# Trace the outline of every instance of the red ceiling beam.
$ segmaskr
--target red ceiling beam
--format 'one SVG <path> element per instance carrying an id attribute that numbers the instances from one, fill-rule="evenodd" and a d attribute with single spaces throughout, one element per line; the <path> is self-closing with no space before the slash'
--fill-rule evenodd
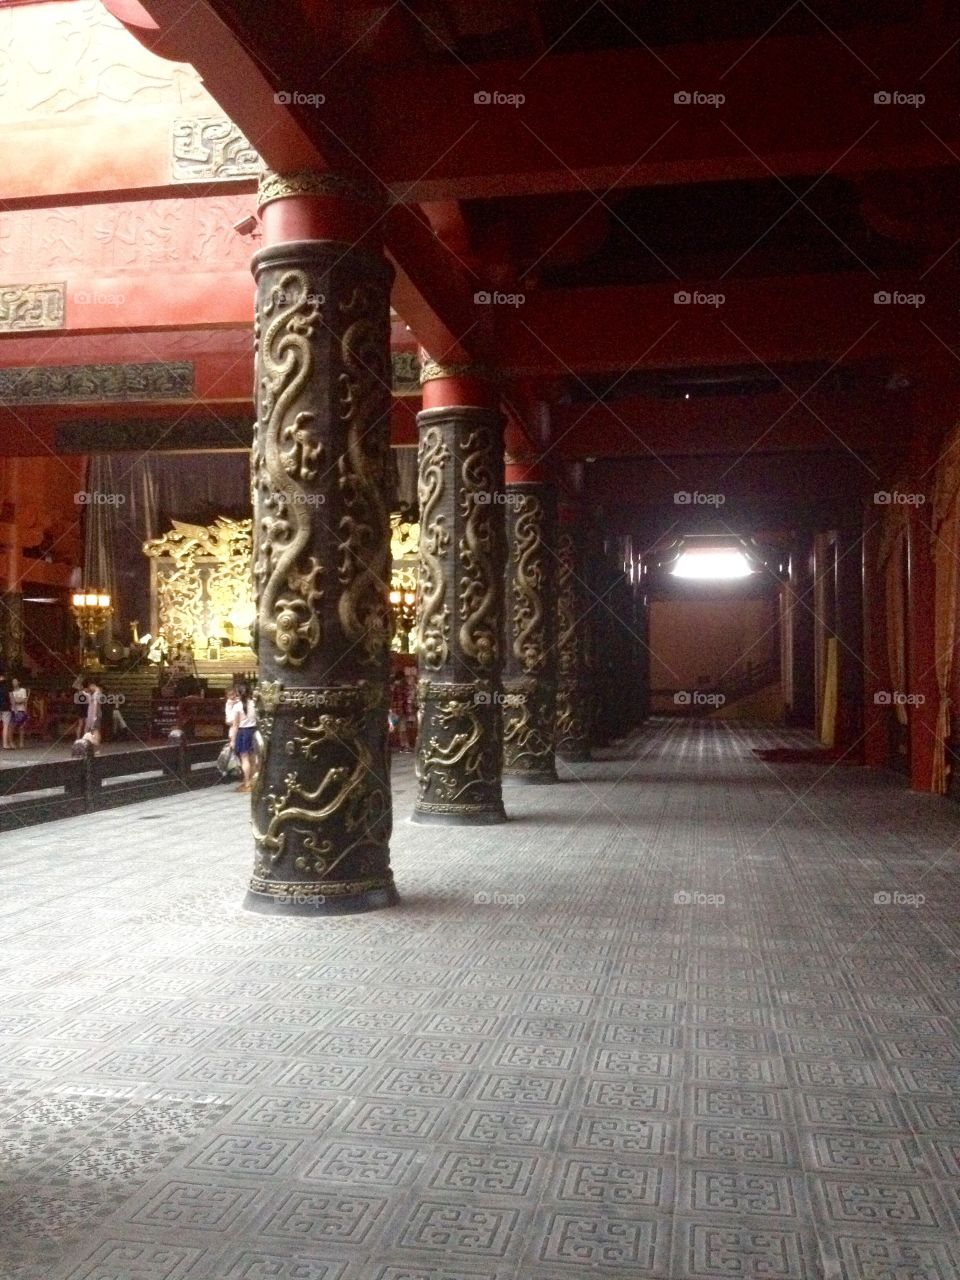
<path id="1" fill-rule="evenodd" d="M 888 168 L 921 168 L 954 163 L 960 142 L 953 87 L 958 55 L 946 31 L 911 27 L 845 32 L 843 41 L 830 34 L 672 46 L 654 52 L 641 48 L 487 62 L 474 68 L 452 62 L 374 72 L 366 88 L 371 118 L 390 122 L 375 134 L 369 162 L 382 179 L 405 199 L 430 200 L 477 198 L 765 177 L 777 174 L 859 173 Z M 876 92 L 924 93 L 922 106 L 875 104 Z M 523 104 L 476 103 L 476 93 L 523 94 Z M 724 95 L 720 105 L 674 102 L 676 93 Z"/>
<path id="2" fill-rule="evenodd" d="M 525 305 L 501 316 L 502 367 L 526 376 L 561 376 L 574 373 L 821 361 L 861 360 L 870 355 L 900 355 L 905 349 L 930 350 L 937 344 L 926 325 L 950 334 L 949 299 L 935 299 L 929 289 L 924 307 L 874 304 L 874 295 L 880 290 L 905 295 L 917 291 L 917 281 L 900 276 L 879 278 L 867 273 L 839 273 L 739 280 L 696 286 L 692 283 L 549 290 L 531 296 Z M 680 290 L 690 294 L 720 293 L 725 299 L 722 305 L 678 304 L 673 300 Z"/>
<path id="3" fill-rule="evenodd" d="M 870 452 L 880 440 L 903 439 L 911 427 L 910 401 L 908 395 L 877 392 L 866 395 L 842 395 L 814 390 L 808 398 L 809 409 L 788 392 L 735 396 L 692 396 L 690 401 L 635 395 L 591 406 L 569 405 L 554 409 L 556 451 L 567 458 L 641 456 L 715 455 L 720 449 L 732 455 L 802 450 L 845 449 Z"/>

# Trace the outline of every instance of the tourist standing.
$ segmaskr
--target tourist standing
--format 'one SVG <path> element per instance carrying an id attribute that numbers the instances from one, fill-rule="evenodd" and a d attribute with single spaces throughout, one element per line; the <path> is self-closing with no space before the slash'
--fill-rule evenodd
<path id="1" fill-rule="evenodd" d="M 10 688 L 9 683 L 5 674 L 0 674 L 0 724 L 2 724 L 2 749 L 13 749 L 11 725 L 12 715 Z"/>
<path id="2" fill-rule="evenodd" d="M 255 763 L 255 737 L 257 722 L 256 711 L 250 687 L 247 683 L 240 683 L 236 691 L 237 699 L 234 710 L 233 726 L 235 730 L 234 741 L 234 749 L 240 761 L 242 773 L 242 781 L 236 790 L 240 792 L 249 792 L 251 789 Z"/>
<path id="3" fill-rule="evenodd" d="M 11 717 L 12 734 L 17 733 L 19 741 L 18 745 L 21 750 L 24 746 L 24 733 L 28 718 L 28 710 L 29 690 L 23 686 L 18 678 L 13 678 L 11 682 L 10 699 L 12 716 Z"/>
<path id="4" fill-rule="evenodd" d="M 89 742 L 94 747 L 94 752 L 98 751 L 102 741 L 102 715 L 103 693 L 92 676 L 83 681 L 81 689 L 76 698 L 85 706 L 85 711 L 78 720 L 77 733 L 77 740 Z"/>
<path id="5" fill-rule="evenodd" d="M 228 731 L 228 739 L 233 747 L 236 735 L 236 727 L 234 723 L 236 711 L 240 704 L 236 686 L 232 685 L 227 691 L 225 703 L 225 721 Z"/>

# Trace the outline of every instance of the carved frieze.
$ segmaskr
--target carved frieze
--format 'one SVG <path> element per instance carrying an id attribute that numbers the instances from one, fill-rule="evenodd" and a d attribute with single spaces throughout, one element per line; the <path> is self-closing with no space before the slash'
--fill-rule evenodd
<path id="1" fill-rule="evenodd" d="M 0 285 L 0 333 L 63 329 L 65 321 L 65 283 L 26 284 Z"/>
<path id="2" fill-rule="evenodd" d="M 194 393 L 194 367 L 192 362 L 146 362 L 60 366 L 12 366 L 0 369 L 0 403 L 12 404 L 174 400 L 191 398 Z"/>
<path id="3" fill-rule="evenodd" d="M 259 155 L 232 121 L 222 116 L 200 116 L 174 121 L 172 127 L 171 154 L 172 177 L 175 182 L 222 181 L 258 177 L 262 167 Z"/>

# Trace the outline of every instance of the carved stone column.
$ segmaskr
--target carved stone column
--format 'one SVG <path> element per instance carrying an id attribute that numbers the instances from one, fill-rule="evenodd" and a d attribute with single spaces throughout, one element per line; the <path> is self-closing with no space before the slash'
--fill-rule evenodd
<path id="1" fill-rule="evenodd" d="M 342 177 L 302 173 L 287 178 L 269 173 L 260 184 L 265 246 L 252 260 L 256 283 L 256 421 L 252 460 L 254 523 L 253 572 L 257 604 L 258 700 L 262 763 L 252 799 L 256 860 L 246 905 L 256 909 L 303 913 L 355 911 L 388 905 L 396 899 L 387 851 L 392 821 L 386 721 L 391 619 L 388 596 L 390 572 L 389 513 L 386 504 L 390 409 L 389 296 L 392 273 L 373 236 L 359 234 L 379 216 L 374 196 Z"/>
<path id="2" fill-rule="evenodd" d="M 590 760 L 591 702 L 588 684 L 589 643 L 588 622 L 589 604 L 585 581 L 583 548 L 577 537 L 578 527 L 568 518 L 562 519 L 557 545 L 559 566 L 558 587 L 558 679 L 556 733 L 556 756 L 564 761 L 579 762 Z"/>
<path id="3" fill-rule="evenodd" d="M 557 619 L 556 492 L 529 460 L 507 458 L 507 542 L 506 613 L 503 726 L 503 775 L 515 781 L 534 783 L 557 783 L 554 749 L 557 687 Z"/>
<path id="4" fill-rule="evenodd" d="M 413 821 L 445 824 L 485 824 L 505 821 L 501 790 L 504 533 L 503 423 L 493 382 L 476 367 L 442 366 L 423 360 L 424 407 L 418 418 L 420 436 L 419 457 L 420 556 L 416 642 L 418 662 L 418 728 L 416 758 L 418 789 Z"/>

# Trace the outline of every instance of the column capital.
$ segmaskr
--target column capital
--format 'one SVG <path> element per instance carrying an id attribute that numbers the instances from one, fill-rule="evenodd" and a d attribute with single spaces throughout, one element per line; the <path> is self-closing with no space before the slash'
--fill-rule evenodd
<path id="1" fill-rule="evenodd" d="M 379 206 L 385 204 L 385 196 L 374 184 L 360 177 L 331 171 L 323 172 L 305 169 L 290 173 L 277 173 L 271 170 L 264 170 L 260 177 L 258 187 L 258 208 L 262 207 L 272 201 L 301 196 L 315 196 L 345 199 Z"/>
<path id="2" fill-rule="evenodd" d="M 421 386 L 433 381 L 446 380 L 457 380 L 466 378 L 475 379 L 498 385 L 502 378 L 499 372 L 488 366 L 477 363 L 454 362 L 442 363 L 434 360 L 421 350 L 421 369 L 419 381 Z"/>

